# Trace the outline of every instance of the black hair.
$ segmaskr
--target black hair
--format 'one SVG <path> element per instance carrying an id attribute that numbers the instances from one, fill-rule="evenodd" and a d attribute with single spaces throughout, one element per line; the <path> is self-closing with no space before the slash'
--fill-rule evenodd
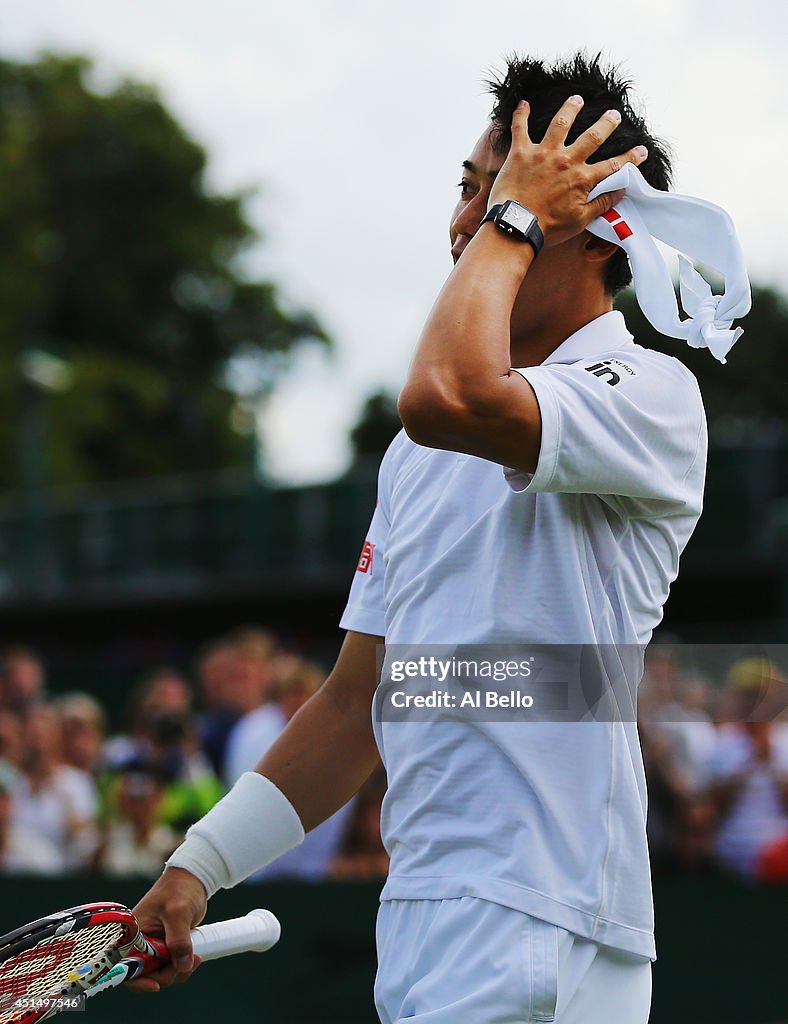
<path id="1" fill-rule="evenodd" d="M 603 66 L 601 53 L 591 58 L 581 51 L 570 57 L 548 64 L 539 59 L 514 54 L 507 57 L 505 73 L 486 83 L 495 100 L 491 116 L 492 124 L 491 142 L 496 153 L 507 152 L 511 144 L 511 120 L 518 102 L 523 99 L 530 103 L 529 134 L 534 143 L 541 141 L 553 117 L 571 94 L 583 96 L 584 104 L 569 133 L 567 142 L 571 143 L 609 109 L 616 109 L 623 116 L 620 125 L 589 159 L 592 163 L 618 155 L 641 143 L 648 148 L 649 156 L 638 168 L 651 187 L 667 191 L 672 181 L 671 159 L 667 144 L 651 133 L 642 115 L 635 110 L 630 93 L 631 83 L 616 66 Z M 613 295 L 631 282 L 632 275 L 624 249 L 619 249 L 608 261 L 605 267 L 604 282 L 606 290 Z"/>

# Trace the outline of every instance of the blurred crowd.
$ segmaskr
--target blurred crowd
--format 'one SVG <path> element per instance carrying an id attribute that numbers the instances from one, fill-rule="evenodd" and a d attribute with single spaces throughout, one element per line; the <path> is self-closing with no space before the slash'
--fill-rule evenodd
<path id="1" fill-rule="evenodd" d="M 155 876 L 191 824 L 202 816 L 244 771 L 252 769 L 303 704 L 324 683 L 322 666 L 285 648 L 267 631 L 249 628 L 219 637 L 202 648 L 189 674 L 163 665 L 146 674 L 129 692 L 122 732 L 111 731 L 103 704 L 87 692 L 49 693 L 44 662 L 34 650 L 17 645 L 0 650 L 0 873 L 58 875 L 73 872 Z M 745 658 L 730 665 L 715 679 L 683 666 L 680 645 L 660 643 L 650 646 L 639 696 L 638 722 L 649 786 L 648 830 L 655 874 L 698 875 L 729 874 L 752 880 L 788 882 L 788 680 L 777 665 L 763 657 Z M 380 840 L 380 810 L 386 782 L 382 771 L 373 776 L 352 802 L 308 835 L 306 841 L 257 876 L 258 878 L 383 878 L 389 864 Z"/>
<path id="2" fill-rule="evenodd" d="M 246 770 L 252 770 L 291 718 L 325 680 L 321 666 L 282 647 L 269 632 L 259 629 L 243 629 L 218 638 L 202 648 L 189 674 L 161 665 L 142 677 L 128 695 L 123 732 L 111 732 L 103 703 L 85 692 L 48 693 L 44 661 L 34 650 L 17 645 L 0 650 L 0 872 L 54 875 L 72 872 L 156 876 L 191 824 L 200 818 Z M 305 841 L 258 877 L 295 877 L 312 880 L 330 877 L 371 877 L 385 875 L 388 863 L 379 836 L 379 810 L 385 783 L 375 775 L 353 801 L 309 834 Z"/>
<path id="3" fill-rule="evenodd" d="M 694 876 L 728 874 L 755 881 L 788 882 L 788 679 L 776 663 L 762 656 L 739 659 L 730 664 L 719 681 L 682 666 L 681 647 L 669 643 L 652 645 L 647 652 L 645 674 L 639 691 L 638 721 L 649 788 L 648 834 L 655 873 Z"/>

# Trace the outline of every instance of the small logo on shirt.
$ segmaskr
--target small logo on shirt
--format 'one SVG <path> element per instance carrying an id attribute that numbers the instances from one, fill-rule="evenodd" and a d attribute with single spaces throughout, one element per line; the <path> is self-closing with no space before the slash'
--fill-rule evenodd
<path id="1" fill-rule="evenodd" d="M 356 572 L 368 573 L 371 572 L 375 547 L 368 539 L 363 545 Z"/>
<path id="2" fill-rule="evenodd" d="M 619 212 L 614 207 L 606 213 L 601 216 L 609 223 L 620 240 L 624 240 L 634 234 L 633 230 L 630 227 Z"/>
<path id="3" fill-rule="evenodd" d="M 605 379 L 610 386 L 614 386 L 620 382 L 621 378 L 618 372 L 610 368 L 613 366 L 620 368 L 626 374 L 633 377 L 638 375 L 633 367 L 619 359 L 611 358 L 596 363 L 590 366 L 584 368 L 587 372 L 591 372 L 596 376 Z"/>
<path id="4" fill-rule="evenodd" d="M 584 368 L 588 372 L 592 373 L 595 376 L 605 379 L 609 385 L 614 386 L 620 383 L 621 378 L 619 374 L 610 368 L 611 360 L 604 360 Z"/>

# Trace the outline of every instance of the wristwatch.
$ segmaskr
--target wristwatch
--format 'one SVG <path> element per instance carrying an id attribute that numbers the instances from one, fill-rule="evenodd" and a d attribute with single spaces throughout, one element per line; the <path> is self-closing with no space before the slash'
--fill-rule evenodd
<path id="1" fill-rule="evenodd" d="M 537 256 L 544 244 L 544 236 L 538 224 L 538 219 L 534 213 L 516 201 L 509 200 L 501 204 L 497 204 L 490 208 L 481 224 L 491 221 L 503 232 L 515 240 L 530 243 Z"/>

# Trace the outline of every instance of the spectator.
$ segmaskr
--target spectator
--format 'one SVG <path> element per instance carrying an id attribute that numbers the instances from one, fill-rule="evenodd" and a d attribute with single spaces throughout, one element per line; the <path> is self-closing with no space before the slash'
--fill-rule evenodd
<path id="1" fill-rule="evenodd" d="M 201 705 L 208 712 L 225 709 L 227 705 L 225 682 L 230 670 L 230 664 L 236 647 L 226 637 L 209 642 L 199 653 L 196 663 L 196 671 Z"/>
<path id="2" fill-rule="evenodd" d="M 200 818 L 225 792 L 200 746 L 195 717 L 191 709 L 191 690 L 183 678 L 171 669 L 160 669 L 144 679 L 134 692 L 129 706 L 130 735 L 113 739 L 108 745 L 107 765 L 110 770 L 123 768 L 132 763 L 148 765 L 165 783 L 159 813 L 161 822 L 181 831 Z M 110 788 L 108 801 L 110 819 L 114 815 L 117 797 L 115 781 Z"/>
<path id="3" fill-rule="evenodd" d="M 14 792 L 20 781 L 20 775 L 8 764 L 1 764 L 0 769 L 0 872 L 7 874 L 31 874 L 54 875 L 61 873 L 65 867 L 63 856 L 56 846 L 39 831 L 28 828 L 15 821 L 13 816 Z"/>
<path id="4" fill-rule="evenodd" d="M 277 647 L 273 636 L 266 631 L 248 628 L 232 633 L 228 638 L 232 651 L 222 686 L 222 702 L 224 706 L 238 713 L 239 718 L 266 703 L 271 697 L 271 691 L 274 680 Z"/>
<path id="5" fill-rule="evenodd" d="M 72 692 L 59 697 L 53 702 L 60 715 L 63 732 L 63 762 L 85 772 L 96 778 L 101 770 L 106 732 L 106 718 L 103 708 L 92 696 L 79 692 Z"/>
<path id="6" fill-rule="evenodd" d="M 9 710 L 0 710 L 0 760 L 19 768 L 23 766 L 24 752 L 22 740 L 22 725 L 19 715 Z"/>
<path id="7" fill-rule="evenodd" d="M 213 642 L 201 652 L 196 668 L 202 708 L 198 726 L 204 750 L 218 776 L 222 774 L 229 736 L 241 717 L 269 698 L 271 667 L 275 646 L 272 636 L 262 631 L 258 634 L 245 631 Z"/>
<path id="8" fill-rule="evenodd" d="M 649 727 L 665 739 L 669 748 L 667 755 L 672 761 L 674 771 L 681 776 L 683 789 L 697 794 L 703 786 L 705 767 L 716 745 L 717 733 L 707 709 L 710 703 L 710 689 L 706 680 L 697 675 L 689 676 L 680 674 L 672 681 L 670 699 L 656 710 Z"/>
<path id="9" fill-rule="evenodd" d="M 301 658 L 289 655 L 280 657 L 277 664 L 278 672 L 272 690 L 273 698 L 271 702 L 252 711 L 241 719 L 230 737 L 227 753 L 225 781 L 229 787 L 244 771 L 253 770 L 265 752 L 273 743 L 295 713 L 324 682 L 325 674 L 318 666 Z M 331 862 L 338 851 L 354 805 L 352 800 L 308 834 L 304 842 L 252 877 L 256 880 L 278 877 L 298 877 L 315 881 L 328 875 Z"/>
<path id="10" fill-rule="evenodd" d="M 230 671 L 234 650 L 233 645 L 223 639 L 211 643 L 201 651 L 195 666 L 202 710 L 198 719 L 198 727 L 203 749 L 217 775 L 222 775 L 226 747 L 229 736 L 240 716 L 240 712 L 229 706 L 225 693 L 225 681 Z"/>
<path id="11" fill-rule="evenodd" d="M 331 876 L 338 879 L 367 879 L 384 878 L 388 873 L 389 859 L 381 839 L 380 830 L 381 803 L 385 793 L 385 775 L 380 769 L 359 791 L 346 837 L 340 853 L 333 859 L 330 870 Z"/>
<path id="12" fill-rule="evenodd" d="M 199 730 L 203 748 L 217 775 L 223 775 L 227 744 L 231 733 L 240 718 L 269 700 L 277 644 L 273 635 L 262 629 L 244 628 L 210 644 L 201 654 L 197 663 L 197 676 L 199 684 L 202 710 L 199 720 Z"/>
<path id="13" fill-rule="evenodd" d="M 764 658 L 747 658 L 734 663 L 729 670 L 718 704 L 719 725 L 716 744 L 707 766 L 707 789 L 716 803 L 719 820 L 714 846 L 715 859 L 724 870 L 751 879 L 757 877 L 769 852 L 788 834 L 788 725 L 770 720 L 782 714 L 785 701 L 785 678 L 777 666 Z"/>
<path id="14" fill-rule="evenodd" d="M 762 657 L 740 659 L 732 665 L 726 677 L 726 684 L 721 695 L 718 708 L 718 720 L 722 722 L 769 721 L 778 723 L 781 730 L 788 728 L 788 715 L 785 710 L 788 705 L 788 682 L 784 674 L 774 662 Z"/>
<path id="15" fill-rule="evenodd" d="M 757 877 L 761 859 L 770 847 L 788 835 L 788 735 L 785 729 L 766 721 L 742 721 L 725 724 L 719 729 L 717 745 L 709 763 L 708 772 L 709 790 L 717 804 L 719 823 L 714 848 L 716 861 L 727 871 L 749 878 Z"/>
<path id="16" fill-rule="evenodd" d="M 163 863 L 182 838 L 172 829 L 157 822 L 164 793 L 163 781 L 147 767 L 131 765 L 119 773 L 115 790 L 115 819 L 106 827 L 96 864 L 98 869 L 109 874 L 122 876 L 139 875 L 154 877 L 161 872 Z"/>
<path id="17" fill-rule="evenodd" d="M 788 883 L 788 833 L 765 847 L 759 857 L 756 873 L 758 880 L 770 883 Z"/>
<path id="18" fill-rule="evenodd" d="M 132 731 L 136 734 L 145 734 L 151 720 L 160 714 L 172 714 L 176 715 L 190 712 L 192 705 L 192 691 L 188 683 L 178 671 L 169 667 L 163 667 L 156 670 L 143 680 L 132 701 Z"/>
<path id="19" fill-rule="evenodd" d="M 716 820 L 716 805 L 709 796 L 693 796 L 679 802 L 676 806 L 674 815 L 669 825 L 668 841 L 661 856 L 655 857 L 654 862 L 655 871 L 661 874 L 689 877 L 707 877 L 719 874 L 714 858 L 713 849 Z"/>
<path id="20" fill-rule="evenodd" d="M 293 715 L 322 684 L 326 676 L 319 667 L 293 655 L 280 655 L 276 662 L 267 691 L 272 700 L 251 710 L 241 718 L 229 738 L 226 752 L 224 778 L 229 788 L 243 772 L 254 768 L 263 754 L 273 743 Z"/>
<path id="21" fill-rule="evenodd" d="M 140 681 L 133 690 L 127 704 L 127 718 L 129 725 L 129 733 L 111 738 L 105 748 L 105 759 L 109 767 L 123 765 L 136 758 L 143 758 L 147 755 L 151 739 L 152 724 L 159 716 L 176 715 L 186 715 L 191 711 L 192 697 L 189 685 L 177 671 L 168 667 L 164 667 L 155 670 Z"/>
<path id="22" fill-rule="evenodd" d="M 663 634 L 646 650 L 644 675 L 638 692 L 638 722 L 645 768 L 649 784 L 647 827 L 651 857 L 658 871 L 662 865 L 676 871 L 688 831 L 699 823 L 691 819 L 702 817 L 701 804 L 696 804 L 705 783 L 705 767 L 716 742 L 716 731 L 706 708 L 709 698 L 708 685 L 699 677 L 687 677 L 682 671 L 678 655 L 681 646 L 676 639 Z"/>
<path id="23" fill-rule="evenodd" d="M 152 770 L 166 782 L 160 808 L 160 820 L 182 832 L 206 813 L 224 794 L 224 788 L 201 749 L 194 716 L 190 713 L 159 713 L 151 722 L 147 757 Z"/>
<path id="24" fill-rule="evenodd" d="M 35 652 L 19 645 L 7 646 L 0 657 L 0 870 L 60 871 L 87 867 L 94 860 L 111 871 L 152 873 L 185 828 L 217 800 L 223 791 L 215 765 L 223 765 L 228 782 L 255 765 L 308 696 L 323 682 L 322 671 L 298 656 L 278 654 L 275 638 L 264 630 L 243 629 L 221 637 L 204 648 L 196 665 L 201 701 L 200 718 L 194 716 L 192 687 L 174 668 L 159 668 L 144 678 L 129 700 L 129 734 L 104 742 L 106 723 L 102 705 L 86 693 L 70 693 L 46 703 L 44 666 Z M 724 869 L 751 878 L 788 881 L 788 682 L 780 667 L 762 657 L 744 659 L 732 666 L 714 712 L 715 729 L 710 719 L 710 686 L 699 676 L 687 676 L 679 659 L 683 648 L 663 638 L 648 649 L 639 705 L 644 760 L 650 782 L 648 829 L 656 871 L 702 876 Z M 376 779 L 361 791 L 355 809 L 346 808 L 262 877 L 376 877 L 385 873 L 387 858 L 379 839 L 380 798 L 385 784 Z M 96 788 L 103 797 L 104 844 L 96 857 Z M 31 850 L 29 865 L 13 850 Z M 9 796 L 16 776 L 19 796 Z M 342 833 L 348 838 L 337 854 Z"/>
<path id="25" fill-rule="evenodd" d="M 43 663 L 31 648 L 17 645 L 5 648 L 0 657 L 0 703 L 3 707 L 20 715 L 34 705 L 43 701 L 45 693 L 45 673 Z"/>
<path id="26" fill-rule="evenodd" d="M 58 712 L 53 706 L 43 704 L 29 708 L 22 721 L 23 756 L 23 774 L 15 794 L 13 818 L 15 824 L 48 840 L 61 852 L 65 869 L 84 869 L 92 862 L 97 840 L 96 822 L 98 809 L 96 789 L 93 779 L 85 772 L 62 762 L 62 726 Z"/>

